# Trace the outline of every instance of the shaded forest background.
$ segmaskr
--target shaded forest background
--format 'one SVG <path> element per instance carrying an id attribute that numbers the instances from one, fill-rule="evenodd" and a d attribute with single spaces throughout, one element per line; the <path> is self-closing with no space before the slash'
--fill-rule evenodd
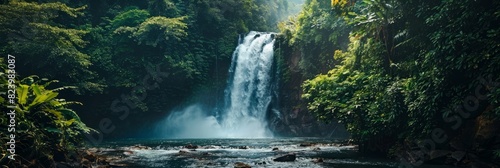
<path id="1" fill-rule="evenodd" d="M 112 121 L 113 131 L 105 131 L 105 138 L 151 135 L 140 133 L 181 103 L 200 102 L 214 107 L 226 83 L 227 70 L 238 36 L 252 30 L 280 32 L 275 50 L 280 79 L 282 121 L 271 128 L 285 135 L 317 135 L 310 133 L 320 127 L 315 120 L 338 123 L 344 126 L 363 152 L 381 154 L 412 163 L 431 160 L 442 163 L 466 164 L 469 159 L 493 164 L 500 156 L 500 87 L 500 48 L 500 2 L 492 0 L 437 1 L 415 0 L 312 0 L 300 1 L 274 0 L 160 0 L 138 1 L 129 0 L 77 1 L 60 0 L 18 1 L 2 0 L 0 6 L 0 52 L 16 56 L 17 86 L 19 122 L 18 127 L 22 134 L 19 140 L 25 150 L 20 152 L 31 158 L 41 157 L 40 162 L 64 159 L 84 138 L 83 134 L 99 132 L 103 135 L 103 118 Z M 8 141 L 6 134 L 7 116 L 2 114 L 2 143 Z M 2 89 L 7 90 L 7 76 L 1 75 Z M 3 59 L 2 64 L 4 70 L 7 60 Z M 0 99 L 2 104 L 7 105 L 6 99 Z M 321 136 L 331 132 L 320 132 Z M 104 127 L 111 127 L 107 121 Z M 7 162 L 4 156 L 0 162 Z M 444 156 L 449 158 L 436 161 Z M 431 153 L 438 150 L 442 153 Z"/>

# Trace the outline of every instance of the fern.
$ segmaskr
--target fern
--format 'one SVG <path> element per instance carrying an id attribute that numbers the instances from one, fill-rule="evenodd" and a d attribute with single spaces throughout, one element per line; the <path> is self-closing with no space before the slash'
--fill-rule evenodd
<path id="1" fill-rule="evenodd" d="M 17 151 L 19 156 L 29 156 L 23 159 L 27 161 L 32 160 L 45 160 L 42 162 L 51 163 L 57 153 L 66 152 L 76 149 L 76 146 L 80 144 L 82 139 L 81 135 L 95 130 L 86 126 L 81 120 L 77 113 L 68 106 L 73 105 L 82 105 L 82 103 L 74 101 L 67 101 L 64 99 L 58 98 L 60 90 L 76 88 L 73 86 L 65 86 L 54 89 L 47 89 L 51 83 L 58 82 L 55 80 L 50 81 L 45 79 L 40 79 L 36 76 L 30 76 L 18 81 L 17 82 L 16 93 L 17 99 L 17 106 L 15 109 L 17 113 L 17 133 L 24 135 L 19 138 L 21 148 L 26 149 L 21 151 Z M 7 81 L 4 76 L 0 76 L 0 89 L 5 90 Z M 5 120 L 5 113 L 0 120 L 0 124 L 5 125 L 9 121 Z M 2 109 L 7 106 L 7 102 L 2 98 L 0 102 Z M 4 139 L 0 139 L 4 145 Z M 1 134 L 5 133 L 2 129 Z M 1 165 L 5 163 L 0 161 Z M 5 151 L 3 147 L 0 148 Z"/>

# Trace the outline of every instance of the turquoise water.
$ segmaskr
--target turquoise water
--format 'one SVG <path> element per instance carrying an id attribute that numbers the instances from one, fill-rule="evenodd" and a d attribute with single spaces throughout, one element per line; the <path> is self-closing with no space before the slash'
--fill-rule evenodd
<path id="1" fill-rule="evenodd" d="M 362 157 L 358 154 L 355 146 L 340 146 L 333 139 L 309 138 L 270 138 L 268 139 L 168 139 L 146 140 L 131 139 L 107 142 L 91 148 L 95 153 L 109 157 L 114 158 L 112 164 L 130 167 L 158 168 L 193 167 L 206 167 L 210 168 L 229 167 L 234 167 L 236 162 L 241 162 L 254 167 L 283 168 L 300 168 L 304 167 L 309 168 L 331 167 L 350 168 L 374 168 L 397 167 L 398 163 L 391 160 L 370 158 Z M 276 162 L 272 159 L 290 153 L 295 153 L 298 158 L 292 162 Z M 194 150 L 185 148 L 185 146 L 190 144 L 199 147 Z M 322 158 L 324 162 L 320 163 L 313 162 L 318 158 Z M 308 146 L 300 145 L 305 143 L 314 145 Z M 273 148 L 278 148 L 278 151 L 273 151 Z M 181 149 L 184 153 L 180 154 Z"/>

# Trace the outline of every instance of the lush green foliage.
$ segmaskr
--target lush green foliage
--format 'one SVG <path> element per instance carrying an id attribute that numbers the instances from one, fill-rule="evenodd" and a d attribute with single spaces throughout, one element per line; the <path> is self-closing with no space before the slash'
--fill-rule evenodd
<path id="1" fill-rule="evenodd" d="M 337 49 L 345 48 L 348 41 L 347 38 L 350 27 L 346 23 L 339 12 L 331 10 L 329 1 L 321 0 L 308 0 L 302 10 L 297 16 L 292 18 L 288 21 L 279 23 L 279 28 L 292 46 L 297 46 L 301 54 L 300 67 L 304 76 L 310 78 L 317 74 L 325 72 L 334 67 L 334 59 L 332 59 L 332 53 Z"/>
<path id="2" fill-rule="evenodd" d="M 406 1 L 384 0 L 366 0 L 353 2 L 332 0 L 331 12 L 327 16 L 313 15 L 313 20 L 322 18 L 341 19 L 353 26 L 350 36 L 350 43 L 348 49 L 334 51 L 334 60 L 340 63 L 326 74 L 317 76 L 313 79 L 306 81 L 303 86 L 304 91 L 303 98 L 307 99 L 309 110 L 320 119 L 327 121 L 335 119 L 344 124 L 356 140 L 363 142 L 371 142 L 384 139 L 384 144 L 409 141 L 419 138 L 427 138 L 435 128 L 443 128 L 456 136 L 452 129 L 456 123 L 451 121 L 450 117 L 462 117 L 464 122 L 472 120 L 481 115 L 485 115 L 494 120 L 500 120 L 499 92 L 497 84 L 500 79 L 500 51 L 498 46 L 500 15 L 500 3 L 495 1 L 426 1 L 416 0 Z M 324 38 L 330 35 L 336 36 L 342 29 L 330 29 L 326 34 L 316 38 L 311 38 L 321 33 L 310 32 L 308 40 L 316 39 L 327 42 Z M 467 107 L 474 107 L 469 116 L 460 116 L 457 105 L 463 110 Z M 470 101 L 467 96 L 477 96 L 479 86 L 479 93 L 487 95 L 478 102 Z M 298 33 L 292 33 L 291 42 L 305 36 Z M 313 1 L 308 2 L 310 7 L 317 3 L 326 3 L 326 1 Z M 383 146 L 380 149 L 386 151 L 391 145 Z M 322 58 L 322 55 L 315 54 L 315 59 Z M 311 13 L 307 6 L 303 12 Z M 299 23 L 299 27 L 308 23 Z M 285 32 L 293 30 L 289 28 Z"/>
<path id="3" fill-rule="evenodd" d="M 75 87 L 66 86 L 53 89 L 48 89 L 50 84 L 58 81 L 49 81 L 46 79 L 40 79 L 36 76 L 30 76 L 16 82 L 16 94 L 17 100 L 15 108 L 15 126 L 16 152 L 15 161 L 7 159 L 7 155 L 3 155 L 0 161 L 3 165 L 20 166 L 20 165 L 33 166 L 50 166 L 53 161 L 63 161 L 68 158 L 71 152 L 75 152 L 77 146 L 83 142 L 82 134 L 88 133 L 93 130 L 88 127 L 82 122 L 77 114 L 69 106 L 73 104 L 82 104 L 78 102 L 67 101 L 58 97 L 59 92 L 66 89 L 74 89 Z M 4 98 L 6 93 L 5 91 L 0 101 L 2 111 L 0 124 L 4 126 L 9 125 L 10 118 L 6 113 L 12 109 L 6 107 L 12 105 Z M 0 89 L 7 90 L 8 86 L 4 68 L 2 68 L 2 74 L 0 74 Z M 0 130 L 1 134 L 0 143 L 5 144 L 9 141 L 10 132 L 5 129 Z M 7 151 L 6 146 L 2 144 L 1 151 Z"/>

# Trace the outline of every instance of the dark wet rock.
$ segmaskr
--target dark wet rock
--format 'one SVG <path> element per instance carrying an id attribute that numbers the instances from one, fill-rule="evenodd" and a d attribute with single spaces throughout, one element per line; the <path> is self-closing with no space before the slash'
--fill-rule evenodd
<path id="1" fill-rule="evenodd" d="M 303 147 L 309 147 L 315 145 L 312 143 L 302 143 L 298 146 Z"/>
<path id="2" fill-rule="evenodd" d="M 126 164 L 118 163 L 114 163 L 112 162 L 108 164 L 112 167 L 128 167 L 128 165 Z"/>
<path id="3" fill-rule="evenodd" d="M 251 168 L 251 166 L 247 164 L 241 162 L 237 162 L 234 164 L 234 168 Z"/>
<path id="4" fill-rule="evenodd" d="M 259 165 L 264 165 L 268 164 L 264 161 L 260 161 L 262 162 L 257 162 L 254 164 Z"/>
<path id="5" fill-rule="evenodd" d="M 238 149 L 248 149 L 248 146 L 239 146 Z"/>
<path id="6" fill-rule="evenodd" d="M 207 149 L 217 149 L 216 146 L 210 145 L 206 146 L 204 146 L 200 148 Z"/>
<path id="7" fill-rule="evenodd" d="M 261 35 L 260 34 L 256 34 L 254 37 L 254 39 L 260 37 Z"/>
<path id="8" fill-rule="evenodd" d="M 97 157 L 94 152 L 88 151 L 88 150 L 83 154 L 83 158 L 89 160 L 87 161 L 94 162 L 97 158 Z"/>
<path id="9" fill-rule="evenodd" d="M 90 165 L 91 163 L 88 159 L 84 158 L 82 158 L 82 161 L 81 159 L 80 164 L 85 165 Z"/>
<path id="10" fill-rule="evenodd" d="M 271 150 L 273 151 L 279 151 L 279 148 L 276 147 Z"/>
<path id="11" fill-rule="evenodd" d="M 77 156 L 74 156 L 77 161 L 71 163 L 73 166 L 70 167 L 79 167 L 88 168 L 93 167 L 104 168 L 111 167 L 112 164 L 122 161 L 122 160 L 121 156 L 113 156 L 107 155 L 109 151 L 110 152 L 119 152 L 121 151 L 113 150 L 104 150 L 95 148 L 92 148 L 88 149 L 83 149 L 79 151 L 78 150 Z M 119 164 L 116 164 L 118 165 L 112 167 L 125 167 L 127 166 L 119 166 Z"/>
<path id="12" fill-rule="evenodd" d="M 318 159 L 314 159 L 313 162 L 316 163 L 320 163 L 324 162 L 322 158 L 316 158 Z"/>
<path id="13" fill-rule="evenodd" d="M 196 145 L 189 144 L 185 146 L 184 147 L 184 148 L 191 149 L 196 149 L 199 147 Z"/>
<path id="14" fill-rule="evenodd" d="M 97 163 L 101 165 L 109 165 L 109 161 L 107 160 L 105 159 L 107 158 L 99 158 Z"/>
<path id="15" fill-rule="evenodd" d="M 314 151 L 320 151 L 322 149 L 318 147 L 317 147 L 312 150 Z"/>
<path id="16" fill-rule="evenodd" d="M 458 162 L 462 160 L 466 154 L 466 152 L 462 151 L 456 151 L 452 153 L 451 157 L 457 161 Z"/>
<path id="17" fill-rule="evenodd" d="M 176 155 L 186 155 L 190 154 L 190 152 L 186 150 L 180 150 L 178 154 Z"/>
<path id="18" fill-rule="evenodd" d="M 280 162 L 284 162 L 295 161 L 296 159 L 296 154 L 294 153 L 291 153 L 284 155 L 276 158 L 272 160 L 275 161 Z"/>

